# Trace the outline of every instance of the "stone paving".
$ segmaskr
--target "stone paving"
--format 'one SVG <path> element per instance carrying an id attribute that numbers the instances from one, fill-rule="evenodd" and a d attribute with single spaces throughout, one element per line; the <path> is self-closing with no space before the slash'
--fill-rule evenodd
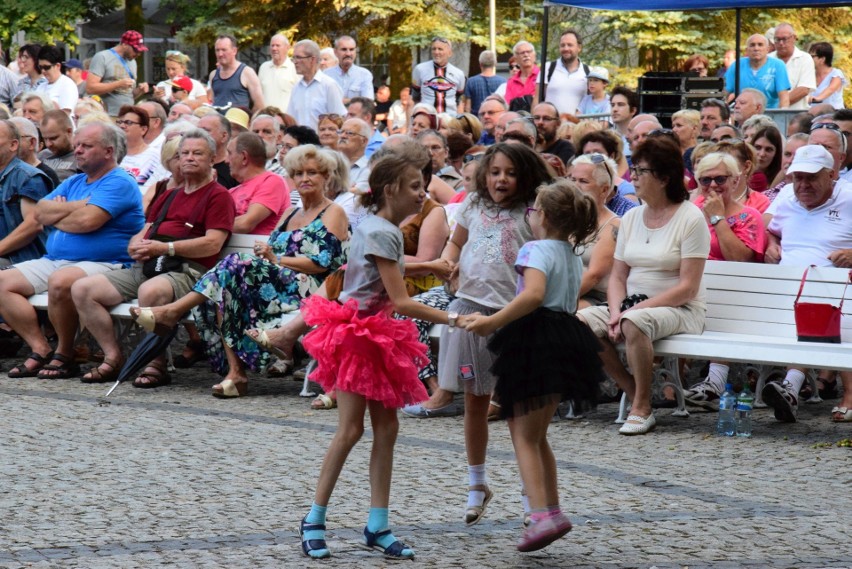
<path id="1" fill-rule="evenodd" d="M 202 363 L 193 369 L 177 372 L 173 386 L 147 391 L 124 385 L 105 400 L 106 386 L 88 386 L 75 380 L 47 381 L 0 377 L 0 419 L 4 435 L 0 448 L 0 567 L 148 568 L 153 567 L 383 567 L 393 563 L 358 545 L 369 502 L 367 471 L 370 431 L 352 453 L 328 511 L 330 562 L 311 561 L 301 555 L 296 528 L 311 502 L 318 465 L 336 425 L 337 411 L 310 411 L 309 400 L 298 397 L 299 383 L 286 379 L 253 378 L 248 398 L 219 401 L 208 394 L 215 379 Z M 390 517 L 396 535 L 416 549 L 418 567 L 519 567 L 688 568 L 713 567 L 852 568 L 852 451 L 834 444 L 852 436 L 852 426 L 829 423 L 830 402 L 802 406 L 800 424 L 778 425 L 768 410 L 757 410 L 752 439 L 724 439 L 712 435 L 715 414 L 698 411 L 683 419 L 658 410 L 658 430 L 644 437 L 618 436 L 615 404 L 603 405 L 583 419 L 553 423 L 550 440 L 557 456 L 562 503 L 576 527 L 567 537 L 534 554 L 520 554 L 514 548 L 521 526 L 518 476 L 506 424 L 492 422 L 488 474 L 495 496 L 482 523 L 469 529 L 461 521 L 467 486 L 461 417 L 424 420 L 401 418 Z"/>

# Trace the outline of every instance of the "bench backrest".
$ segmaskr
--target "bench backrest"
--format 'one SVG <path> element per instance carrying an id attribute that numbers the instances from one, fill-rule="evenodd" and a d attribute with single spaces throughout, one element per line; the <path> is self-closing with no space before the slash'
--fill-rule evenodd
<path id="1" fill-rule="evenodd" d="M 268 235 L 238 234 L 232 234 L 220 253 L 219 257 L 223 258 L 228 255 L 234 253 L 238 253 L 253 254 L 253 247 L 256 241 L 267 242 L 269 237 Z"/>
<path id="2" fill-rule="evenodd" d="M 748 334 L 776 337 L 796 338 L 796 333 L 793 306 L 803 274 L 804 268 L 752 263 L 708 261 L 705 267 L 704 282 L 707 292 L 708 309 L 706 323 L 706 331 Z M 829 303 L 838 307 L 850 270 L 831 267 L 815 267 L 810 270 L 801 300 L 807 302 Z M 852 341 L 852 318 L 843 317 L 842 322 L 842 338 L 844 342 Z M 846 292 L 847 302 L 852 296 L 852 286 Z M 844 306 L 845 311 L 852 306 L 852 301 Z"/>

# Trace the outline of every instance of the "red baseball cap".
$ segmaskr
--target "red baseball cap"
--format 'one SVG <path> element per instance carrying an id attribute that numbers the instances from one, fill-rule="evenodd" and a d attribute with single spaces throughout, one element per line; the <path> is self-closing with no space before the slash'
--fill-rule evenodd
<path id="1" fill-rule="evenodd" d="M 189 93 L 193 90 L 193 85 L 192 81 L 189 77 L 183 76 L 177 76 L 167 82 L 173 87 L 177 87 Z"/>
<path id="2" fill-rule="evenodd" d="M 136 31 L 128 30 L 121 36 L 120 43 L 128 45 L 135 49 L 136 51 L 141 52 L 148 51 L 148 47 L 144 45 L 144 40 L 142 34 Z"/>

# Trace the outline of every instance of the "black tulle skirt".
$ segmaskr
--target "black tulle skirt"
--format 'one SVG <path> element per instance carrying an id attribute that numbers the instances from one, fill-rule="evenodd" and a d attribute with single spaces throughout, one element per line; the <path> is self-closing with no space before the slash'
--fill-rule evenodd
<path id="1" fill-rule="evenodd" d="M 539 409 L 556 401 L 572 401 L 576 412 L 592 409 L 597 399 L 600 384 L 605 378 L 599 353 L 601 349 L 599 341 L 588 328 L 572 314 L 540 308 L 497 331 L 487 347 L 497 355 L 491 370 L 498 378 L 495 391 L 501 407 L 501 416 L 509 418 Z"/>

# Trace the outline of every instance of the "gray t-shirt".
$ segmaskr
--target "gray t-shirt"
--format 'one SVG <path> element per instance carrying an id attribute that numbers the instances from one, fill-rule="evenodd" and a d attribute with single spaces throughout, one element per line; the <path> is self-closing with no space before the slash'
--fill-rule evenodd
<path id="1" fill-rule="evenodd" d="M 55 171 L 60 181 L 63 181 L 79 172 L 77 164 L 77 160 L 73 150 L 64 155 L 56 156 L 46 148 L 38 154 L 38 159 L 49 167 Z"/>
<path id="2" fill-rule="evenodd" d="M 507 305 L 515 296 L 517 275 L 514 270 L 514 264 L 521 246 L 533 239 L 532 230 L 524 218 L 526 203 L 509 210 L 485 203 L 474 194 L 468 194 L 457 215 L 457 223 L 468 230 L 468 239 L 461 252 L 459 263 L 459 287 L 457 296 L 488 307 L 499 309 Z"/>
<path id="3" fill-rule="evenodd" d="M 525 289 L 524 272 L 525 268 L 537 269 L 545 274 L 546 278 L 545 296 L 541 306 L 548 309 L 573 314 L 576 310 L 578 296 L 583 268 L 581 258 L 574 253 L 572 246 L 568 242 L 559 240 L 546 239 L 527 242 L 522 246 L 515 264 L 515 268 L 519 275 L 517 290 L 518 294 Z"/>
<path id="4" fill-rule="evenodd" d="M 103 83 L 107 83 L 131 77 L 134 81 L 138 77 L 136 62 L 124 60 L 111 50 L 105 50 L 95 54 L 91 61 L 89 72 L 100 77 Z M 124 105 L 133 105 L 134 101 L 132 88 L 120 88 L 100 96 L 107 107 L 108 115 L 113 116 L 118 116 L 119 109 Z"/>
<path id="5" fill-rule="evenodd" d="M 351 298 L 357 301 L 362 312 L 373 313 L 378 312 L 388 301 L 388 296 L 375 261 L 375 257 L 397 261 L 401 276 L 404 271 L 403 237 L 399 228 L 381 217 L 370 214 L 358 225 L 352 236 L 347 267 L 345 272 L 343 288 L 339 300 L 344 303 Z"/>

